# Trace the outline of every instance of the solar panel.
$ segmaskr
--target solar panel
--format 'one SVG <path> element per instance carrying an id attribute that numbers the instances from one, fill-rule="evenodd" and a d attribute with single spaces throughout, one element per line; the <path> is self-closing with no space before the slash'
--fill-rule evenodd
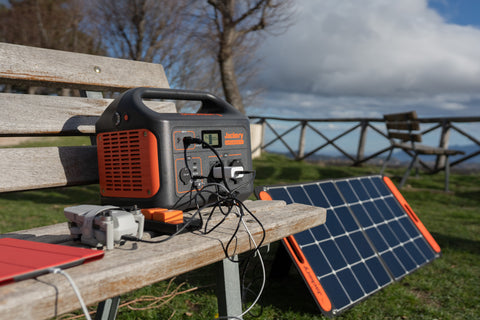
<path id="1" fill-rule="evenodd" d="M 289 203 L 299 203 L 327 208 L 326 223 L 283 239 L 285 245 L 323 313 L 328 316 L 337 315 L 376 292 L 439 257 L 441 249 L 389 178 L 378 175 L 369 176 L 313 182 L 284 186 L 272 186 L 258 187 L 255 192 L 258 198 L 264 200 L 283 200 Z"/>

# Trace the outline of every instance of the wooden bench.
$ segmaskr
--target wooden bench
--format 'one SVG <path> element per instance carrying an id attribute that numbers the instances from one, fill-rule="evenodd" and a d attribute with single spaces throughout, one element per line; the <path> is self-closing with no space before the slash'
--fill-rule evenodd
<path id="1" fill-rule="evenodd" d="M 168 87 L 166 76 L 161 65 L 0 43 L 0 84 L 82 90 L 87 97 L 74 97 L 0 93 L 0 103 L 3 113 L 0 119 L 0 137 L 85 136 L 95 136 L 94 124 L 111 100 L 102 98 L 97 92 L 120 92 L 133 87 Z M 207 236 L 193 233 L 181 234 L 164 243 L 157 244 L 128 242 L 121 249 L 107 251 L 103 259 L 68 269 L 70 275 L 76 283 L 87 305 L 100 303 L 105 312 L 97 313 L 97 320 L 110 317 L 115 308 L 106 306 L 113 300 L 107 300 L 131 291 L 213 263 L 226 264 L 221 243 L 227 241 L 235 228 L 235 221 L 228 221 Z M 47 188 L 94 184 L 98 182 L 98 171 L 95 145 L 66 147 L 0 148 L 0 193 Z M 68 281 L 51 273 L 37 278 L 0 286 L 0 315 L 7 315 L 11 319 L 40 319 L 51 318 L 81 307 Z M 265 244 L 272 242 L 323 223 L 326 217 L 324 209 L 297 204 L 286 205 L 283 201 L 250 201 L 246 204 L 263 224 L 266 231 Z M 71 240 L 67 222 L 53 225 L 1 234 L 0 237 L 10 237 L 35 241 L 79 246 Z M 225 297 L 219 298 L 220 315 L 237 315 L 238 310 L 231 309 L 229 303 L 233 299 L 239 299 L 237 288 L 229 289 L 230 281 L 218 283 L 223 289 Z M 246 229 L 241 229 L 237 236 L 237 254 L 253 249 L 252 244 Z M 174 104 L 167 102 L 149 102 L 149 107 L 158 112 L 176 112 Z M 255 239 L 260 239 L 263 230 L 253 222 L 249 230 Z M 30 216 L 35 212 L 12 212 L 12 214 Z"/>
<path id="2" fill-rule="evenodd" d="M 388 114 L 384 116 L 388 137 L 391 143 L 390 151 L 382 167 L 381 171 L 382 175 L 395 149 L 403 150 L 412 157 L 412 158 L 400 182 L 399 187 L 403 187 L 413 167 L 418 167 L 419 155 L 432 155 L 445 157 L 444 167 L 445 175 L 445 191 L 449 191 L 449 176 L 450 172 L 449 157 L 460 154 L 464 154 L 464 152 L 459 150 L 454 150 L 446 148 L 434 147 L 421 144 L 422 140 L 422 135 L 420 132 L 420 124 L 416 111 L 411 112 Z"/>

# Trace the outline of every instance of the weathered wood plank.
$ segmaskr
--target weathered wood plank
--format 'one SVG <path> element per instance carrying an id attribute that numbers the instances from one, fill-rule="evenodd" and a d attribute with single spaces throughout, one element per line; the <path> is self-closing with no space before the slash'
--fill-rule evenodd
<path id="1" fill-rule="evenodd" d="M 36 148 L 22 148 L 0 149 L 0 186 L 0 192 L 4 192 L 73 185 L 89 184 L 98 182 L 98 170 L 96 146 L 79 146 L 77 147 L 58 147 Z"/>
<path id="2" fill-rule="evenodd" d="M 407 121 L 405 122 L 386 122 L 386 125 L 388 130 L 392 129 L 397 130 L 406 130 L 415 131 L 420 130 L 420 125 L 419 121 Z"/>
<path id="3" fill-rule="evenodd" d="M 393 143 L 392 145 L 396 148 L 400 148 L 400 149 L 413 151 L 415 150 L 418 154 L 431 155 L 453 155 L 464 154 L 466 153 L 460 150 L 446 149 L 437 147 L 433 147 L 419 144 L 415 144 L 414 148 L 411 143 Z"/>
<path id="4" fill-rule="evenodd" d="M 7 83 L 21 83 L 30 82 L 30 85 L 65 88 L 72 88 L 101 91 L 107 90 L 116 91 L 122 91 L 129 88 L 146 86 L 147 87 L 169 87 L 162 65 L 142 62 L 76 53 L 17 45 L 0 43 L 0 82 Z"/>
<path id="5" fill-rule="evenodd" d="M 0 105 L 2 112 L 0 119 L 0 136 L 48 135 L 65 134 L 63 135 L 86 134 L 95 134 L 95 123 L 108 105 L 111 103 L 112 99 L 98 99 L 67 97 L 34 95 L 20 94 L 0 94 Z M 177 111 L 173 102 L 145 101 L 145 104 L 155 111 L 161 113 L 173 113 Z"/>
<path id="6" fill-rule="evenodd" d="M 418 117 L 416 111 L 409 111 L 411 112 L 396 113 L 390 114 L 386 114 L 383 116 L 384 120 L 389 121 L 403 121 L 414 120 L 418 119 Z"/>
<path id="7" fill-rule="evenodd" d="M 207 236 L 191 233 L 182 234 L 164 243 L 154 244 L 128 242 L 123 248 L 109 251 L 102 260 L 69 269 L 68 272 L 77 285 L 88 306 L 110 297 L 116 296 L 177 275 L 223 260 L 224 254 L 220 243 L 228 241 L 235 227 L 236 219 L 229 219 L 226 223 Z M 46 319 L 79 308 L 79 304 L 70 286 L 64 278 L 52 274 L 39 277 L 38 280 L 28 280 L 0 287 L 0 314 L 7 315 L 12 319 Z M 272 201 L 245 202 L 263 224 L 267 232 L 265 243 L 270 243 L 325 222 L 326 214 L 325 209 L 298 204 L 285 205 L 284 202 Z M 251 250 L 251 242 L 243 226 L 238 235 L 238 253 Z M 249 222 L 248 215 L 246 219 L 250 232 L 258 242 L 261 236 L 261 228 L 255 223 Z M 31 234 L 32 230 L 28 230 L 23 233 Z M 67 228 L 64 232 L 69 233 Z"/>
<path id="8" fill-rule="evenodd" d="M 421 142 L 422 140 L 421 134 L 410 133 L 406 132 L 401 132 L 391 131 L 389 132 L 388 133 L 388 137 L 391 139 L 399 139 L 403 141 L 408 141 Z"/>

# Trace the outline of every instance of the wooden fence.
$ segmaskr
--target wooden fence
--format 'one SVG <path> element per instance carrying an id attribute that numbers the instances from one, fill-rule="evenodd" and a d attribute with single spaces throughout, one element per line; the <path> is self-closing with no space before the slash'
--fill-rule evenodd
<path id="1" fill-rule="evenodd" d="M 350 160 L 352 165 L 359 165 L 373 159 L 381 160 L 381 156 L 391 149 L 387 135 L 383 118 L 345 118 L 323 119 L 288 119 L 276 117 L 267 117 L 249 116 L 253 124 L 261 125 L 261 142 L 253 151 L 257 149 L 265 150 L 275 143 L 280 143 L 296 160 L 303 160 L 318 154 L 325 148 L 329 146 L 333 147 L 344 157 Z M 451 166 L 457 165 L 480 154 L 480 138 L 474 135 L 480 136 L 480 117 L 453 117 L 447 118 L 439 117 L 437 118 L 420 118 L 421 125 L 429 127 L 421 131 L 423 136 L 430 134 L 436 135 L 438 146 L 447 148 L 450 144 L 458 144 L 456 140 L 450 141 L 452 132 L 472 146 L 463 157 L 456 158 L 451 162 Z M 420 159 L 420 163 L 424 168 L 433 173 L 442 170 L 444 166 L 444 159 L 438 157 L 433 164 Z M 332 137 L 328 137 L 321 125 L 327 125 L 338 124 L 346 125 L 349 127 Z M 378 148 L 366 152 L 368 134 L 373 132 L 384 144 L 380 143 Z M 353 135 L 356 140 L 356 151 L 351 151 L 351 147 L 343 146 L 340 140 L 348 135 Z M 286 136 L 296 135 L 296 142 L 287 141 Z M 306 134 L 309 130 L 309 150 L 306 151 Z M 475 130 L 462 128 L 462 126 L 474 126 Z M 278 124 L 284 127 L 281 131 Z M 266 140 L 267 132 L 270 137 Z"/>

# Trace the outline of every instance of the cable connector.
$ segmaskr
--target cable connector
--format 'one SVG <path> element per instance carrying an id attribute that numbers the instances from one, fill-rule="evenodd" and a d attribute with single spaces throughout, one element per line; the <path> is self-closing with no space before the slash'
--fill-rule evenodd
<path id="1" fill-rule="evenodd" d="M 194 138 L 189 136 L 187 136 L 183 138 L 183 140 L 185 148 L 192 144 L 202 144 L 203 142 L 203 140 L 198 138 Z"/>
<path id="2" fill-rule="evenodd" d="M 228 179 L 238 179 L 243 178 L 245 172 L 243 167 L 241 166 L 227 166 L 223 167 L 223 173 L 225 178 Z M 213 177 L 218 179 L 222 179 L 223 178 L 222 171 L 222 167 L 218 166 L 220 167 L 214 167 L 213 170 Z"/>

